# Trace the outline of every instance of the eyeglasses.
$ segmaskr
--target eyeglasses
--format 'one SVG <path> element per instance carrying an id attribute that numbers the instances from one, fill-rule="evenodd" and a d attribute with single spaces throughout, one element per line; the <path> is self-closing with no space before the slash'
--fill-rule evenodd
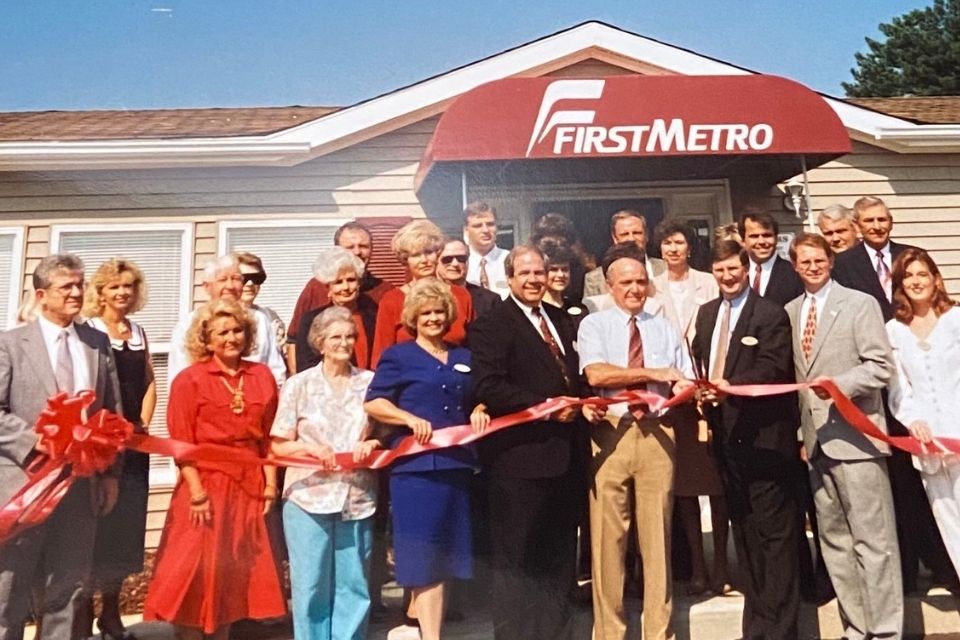
<path id="1" fill-rule="evenodd" d="M 256 272 L 252 273 L 248 273 L 242 274 L 242 279 L 245 284 L 251 282 L 256 285 L 262 285 L 265 281 L 267 277 L 265 273 L 261 272 Z"/>
<path id="2" fill-rule="evenodd" d="M 466 264 L 468 260 L 468 255 L 448 255 L 440 258 L 440 262 L 445 265 L 449 265 L 455 261 L 462 264 Z"/>

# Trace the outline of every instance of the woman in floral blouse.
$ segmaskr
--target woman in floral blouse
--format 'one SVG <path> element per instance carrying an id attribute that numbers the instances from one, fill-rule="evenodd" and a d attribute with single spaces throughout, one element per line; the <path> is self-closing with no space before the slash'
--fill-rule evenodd
<path id="1" fill-rule="evenodd" d="M 376 503 L 376 478 L 371 471 L 339 471 L 333 454 L 338 451 L 352 450 L 357 461 L 369 456 L 378 441 L 366 438 L 368 422 L 362 404 L 373 373 L 351 366 L 357 330 L 349 311 L 343 307 L 331 307 L 318 315 L 309 328 L 309 342 L 322 356 L 321 364 L 294 375 L 283 386 L 279 407 L 271 432 L 273 453 L 283 456 L 312 456 L 321 461 L 324 471 L 288 468 L 285 479 L 283 518 L 286 541 L 289 552 L 294 632 L 297 638 L 324 640 L 332 638 L 358 640 L 365 638 L 371 598 L 366 577 L 372 541 L 372 518 Z"/>

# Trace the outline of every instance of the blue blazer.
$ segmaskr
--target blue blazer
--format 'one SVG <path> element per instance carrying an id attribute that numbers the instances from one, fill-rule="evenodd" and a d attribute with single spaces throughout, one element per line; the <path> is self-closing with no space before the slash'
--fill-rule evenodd
<path id="1" fill-rule="evenodd" d="M 448 352 L 448 361 L 445 365 L 426 351 L 413 340 L 392 345 L 383 353 L 367 392 L 366 401 L 384 397 L 400 408 L 430 422 L 434 430 L 470 423 L 469 416 L 472 409 L 471 359 L 469 350 L 459 347 L 451 347 Z M 414 472 L 477 467 L 476 456 L 473 446 L 451 448 L 404 457 L 391 466 L 391 472 Z M 404 428 L 387 443 L 392 449 L 405 436 L 410 435 L 410 431 Z"/>

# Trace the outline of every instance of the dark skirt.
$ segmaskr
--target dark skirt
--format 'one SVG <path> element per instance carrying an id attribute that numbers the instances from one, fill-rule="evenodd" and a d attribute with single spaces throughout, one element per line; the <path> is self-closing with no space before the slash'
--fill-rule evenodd
<path id="1" fill-rule="evenodd" d="M 106 589 L 119 585 L 128 575 L 139 573 L 143 570 L 144 558 L 144 546 L 149 486 L 149 456 L 141 453 L 128 451 L 124 455 L 123 471 L 119 479 L 119 493 L 116 505 L 109 514 L 98 519 L 95 543 L 92 579 L 96 588 Z"/>
<path id="2" fill-rule="evenodd" d="M 468 579 L 472 577 L 472 538 L 470 514 L 470 484 L 473 471 L 468 468 L 438 471 L 391 473 L 390 487 L 397 583 L 406 587 L 426 586 L 452 579 Z"/>

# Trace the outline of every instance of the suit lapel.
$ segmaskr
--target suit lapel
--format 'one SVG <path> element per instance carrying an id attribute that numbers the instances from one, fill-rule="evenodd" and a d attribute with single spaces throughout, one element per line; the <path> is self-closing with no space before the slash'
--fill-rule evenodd
<path id="1" fill-rule="evenodd" d="M 811 350 L 811 356 L 806 364 L 808 374 L 816 362 L 819 354 L 834 324 L 842 309 L 842 305 L 840 303 L 844 297 L 837 284 L 833 283 L 823 308 L 819 313 L 817 328 L 813 344 Z M 800 322 L 805 323 L 805 318 Z"/>
<path id="2" fill-rule="evenodd" d="M 22 338 L 22 347 L 26 355 L 29 366 L 33 368 L 45 392 L 49 396 L 56 395 L 57 387 L 55 376 L 51 366 L 45 342 L 38 322 L 34 321 L 27 326 Z"/>
<path id="3" fill-rule="evenodd" d="M 510 300 L 510 311 L 513 321 L 521 335 L 527 336 L 521 343 L 532 345 L 532 349 L 533 353 L 537 354 L 543 362 L 552 367 L 557 367 L 554 357 L 542 335 L 533 325 L 515 301 Z M 564 345 L 565 349 L 569 347 Z"/>
<path id="4" fill-rule="evenodd" d="M 731 335 L 724 368 L 724 378 L 729 378 L 731 372 L 735 370 L 736 362 L 741 352 L 742 340 L 746 335 L 747 328 L 755 306 L 757 297 L 751 288 L 748 292 L 747 297 Z"/>

